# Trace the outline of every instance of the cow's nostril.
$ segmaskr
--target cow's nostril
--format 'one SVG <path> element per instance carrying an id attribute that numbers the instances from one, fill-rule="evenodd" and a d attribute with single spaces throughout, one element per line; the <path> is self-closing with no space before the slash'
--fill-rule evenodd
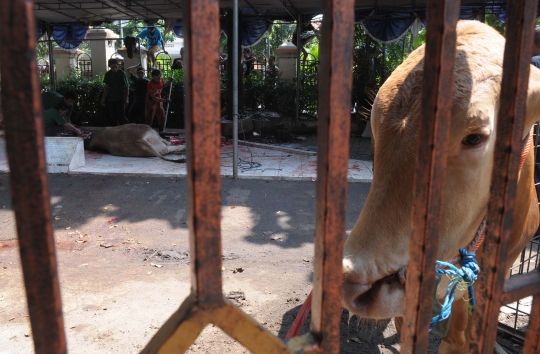
<path id="1" fill-rule="evenodd" d="M 357 311 L 361 310 L 368 306 L 373 298 L 371 291 L 373 284 L 361 284 L 349 281 L 350 280 L 344 280 L 341 290 L 343 303 L 346 308 L 350 310 Z"/>

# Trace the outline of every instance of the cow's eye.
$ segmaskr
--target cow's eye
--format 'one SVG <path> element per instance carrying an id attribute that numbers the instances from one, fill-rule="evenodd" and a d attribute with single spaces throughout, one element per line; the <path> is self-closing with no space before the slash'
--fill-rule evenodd
<path id="1" fill-rule="evenodd" d="M 485 135 L 477 134 L 470 134 L 463 139 L 462 142 L 463 145 L 472 147 L 480 145 L 481 143 L 485 141 L 486 137 Z"/>

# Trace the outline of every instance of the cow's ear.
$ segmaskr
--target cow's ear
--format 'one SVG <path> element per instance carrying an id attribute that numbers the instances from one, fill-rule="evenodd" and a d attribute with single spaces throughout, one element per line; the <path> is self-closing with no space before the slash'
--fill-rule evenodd
<path id="1" fill-rule="evenodd" d="M 528 134 L 533 124 L 540 120 L 540 69 L 532 65 L 531 64 L 529 83 L 527 102 L 527 109 L 525 127 L 523 135 L 523 139 Z"/>

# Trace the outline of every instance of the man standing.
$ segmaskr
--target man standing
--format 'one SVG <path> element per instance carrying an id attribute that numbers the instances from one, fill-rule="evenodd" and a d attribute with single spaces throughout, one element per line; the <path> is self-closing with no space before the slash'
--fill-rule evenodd
<path id="1" fill-rule="evenodd" d="M 129 122 L 125 116 L 125 110 L 129 102 L 129 86 L 126 74 L 121 70 L 119 70 L 117 59 L 112 58 L 107 62 L 110 69 L 105 75 L 104 79 L 105 87 L 101 103 L 104 107 L 107 99 L 108 103 L 108 109 L 111 121 L 114 125 L 125 124 L 129 124 Z"/>
<path id="2" fill-rule="evenodd" d="M 172 69 L 184 69 L 185 65 L 184 60 L 184 47 L 181 47 L 180 52 L 180 56 L 179 58 L 175 58 L 172 65 Z"/>
<path id="3" fill-rule="evenodd" d="M 253 70 L 255 60 L 257 59 L 251 55 L 251 51 L 248 47 L 243 49 L 243 54 L 242 58 L 241 63 L 243 67 L 243 72 L 244 76 L 248 76 Z"/>
<path id="4" fill-rule="evenodd" d="M 133 83 L 134 91 L 133 99 L 133 103 L 129 111 L 129 115 L 128 115 L 130 122 L 141 124 L 145 124 L 144 114 L 145 116 L 145 103 L 147 92 L 147 87 L 149 80 L 145 76 L 145 70 L 140 66 L 136 65 L 127 69 L 128 74 L 130 79 Z M 136 68 L 137 76 L 135 76 L 131 71 Z"/>
<path id="5" fill-rule="evenodd" d="M 156 59 L 155 55 L 162 47 L 164 50 L 164 44 L 162 35 L 159 29 L 153 26 L 148 26 L 136 36 L 142 39 L 147 39 L 147 54 L 148 64 L 154 69 L 156 65 Z M 166 55 L 168 53 L 165 51 Z"/>
<path id="6" fill-rule="evenodd" d="M 68 111 L 64 119 L 69 123 L 72 121 L 70 120 L 73 109 L 74 104 L 77 98 L 77 96 L 74 92 L 70 91 L 67 92 L 63 95 L 53 91 L 47 91 L 43 92 L 41 96 L 42 100 L 43 111 L 56 107 L 59 103 L 64 102 L 68 107 Z"/>
<path id="7" fill-rule="evenodd" d="M 265 69 L 265 74 L 267 78 L 274 78 L 278 77 L 279 73 L 279 69 L 275 62 L 276 59 L 275 56 L 270 56 L 268 62 L 268 64 Z"/>

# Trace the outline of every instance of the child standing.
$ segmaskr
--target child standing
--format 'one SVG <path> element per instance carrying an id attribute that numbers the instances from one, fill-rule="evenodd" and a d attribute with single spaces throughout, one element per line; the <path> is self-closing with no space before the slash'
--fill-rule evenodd
<path id="1" fill-rule="evenodd" d="M 170 78 L 165 84 L 158 69 L 154 69 L 152 72 L 152 80 L 148 83 L 147 90 L 147 94 L 145 112 L 145 123 L 151 127 L 153 122 L 154 115 L 157 115 L 159 132 L 162 132 L 164 128 L 165 118 L 165 112 L 163 106 L 163 102 L 170 102 L 170 99 L 163 99 L 161 95 L 163 88 L 168 87 L 172 84 L 174 78 Z"/>

